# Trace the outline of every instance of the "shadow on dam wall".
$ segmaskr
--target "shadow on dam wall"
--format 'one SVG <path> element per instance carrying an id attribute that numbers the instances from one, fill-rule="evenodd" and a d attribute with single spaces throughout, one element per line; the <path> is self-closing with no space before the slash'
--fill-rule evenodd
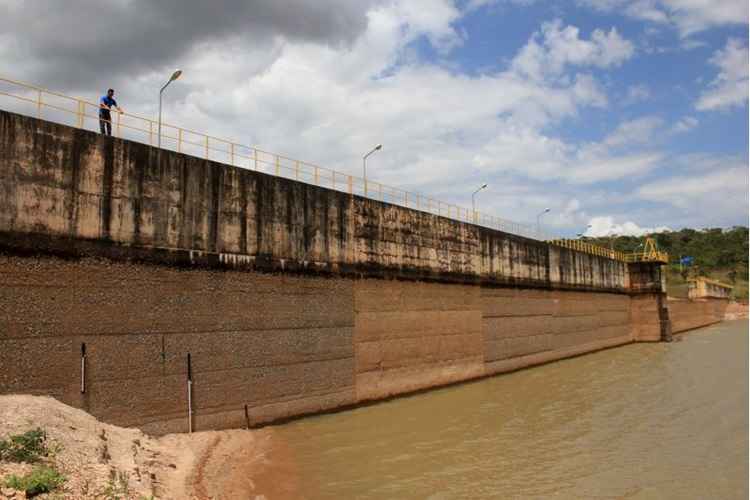
<path id="1" fill-rule="evenodd" d="M 671 326 L 658 263 L 630 264 L 348 194 L 167 151 L 156 164 L 156 150 L 148 146 L 0 111 L 0 269 L 4 285 L 0 294 L 0 393 L 49 394 L 115 424 L 138 426 L 152 433 L 187 431 L 187 359 L 190 352 L 193 387 L 193 429 L 239 427 L 338 408 L 520 368 L 630 342 L 662 340 Z M 707 306 L 682 305 L 690 326 L 719 321 L 724 301 Z"/>

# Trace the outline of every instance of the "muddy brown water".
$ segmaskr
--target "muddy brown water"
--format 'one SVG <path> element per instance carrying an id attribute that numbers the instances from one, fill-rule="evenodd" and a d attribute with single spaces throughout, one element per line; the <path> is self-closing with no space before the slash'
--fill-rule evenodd
<path id="1" fill-rule="evenodd" d="M 528 498 L 748 498 L 748 322 L 740 319 L 679 335 L 673 344 L 635 344 L 491 378 L 335 414 L 309 418 L 273 427 L 274 440 L 284 451 L 285 473 L 294 473 L 301 498 L 379 499 Z"/>

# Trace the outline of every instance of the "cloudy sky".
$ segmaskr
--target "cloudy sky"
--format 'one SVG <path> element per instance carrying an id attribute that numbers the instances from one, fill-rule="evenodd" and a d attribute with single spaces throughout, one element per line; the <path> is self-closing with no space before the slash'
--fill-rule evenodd
<path id="1" fill-rule="evenodd" d="M 368 161 L 369 178 L 471 207 L 471 192 L 485 181 L 490 186 L 478 196 L 481 211 L 522 222 L 532 222 L 547 206 L 546 229 L 569 237 L 587 228 L 590 236 L 613 232 L 636 234 L 648 229 L 745 225 L 748 221 L 748 5 L 746 0 L 272 0 L 66 0 L 0 0 L 0 75 L 94 100 L 112 86 L 123 109 L 147 116 L 156 116 L 158 89 L 176 67 L 185 72 L 168 90 L 164 121 L 359 175 L 362 155 L 379 142 L 385 147 Z"/>

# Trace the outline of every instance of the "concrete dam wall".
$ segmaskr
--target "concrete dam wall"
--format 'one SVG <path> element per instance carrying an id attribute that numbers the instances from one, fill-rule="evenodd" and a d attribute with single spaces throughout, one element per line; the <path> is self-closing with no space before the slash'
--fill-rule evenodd
<path id="1" fill-rule="evenodd" d="M 167 151 L 157 160 L 156 148 L 0 111 L 0 314 L 0 393 L 50 394 L 112 423 L 137 426 L 154 433 L 188 430 L 186 383 L 189 353 L 193 385 L 194 429 L 237 427 L 349 406 L 362 402 L 498 373 L 634 341 L 661 340 L 670 324 L 659 264 L 628 264 L 393 205 Z"/>
<path id="2" fill-rule="evenodd" d="M 706 326 L 722 321 L 724 318 L 729 302 L 729 298 L 707 298 L 692 300 L 669 299 L 668 303 L 669 315 L 671 323 L 671 328 L 673 333 L 679 333 Z"/>

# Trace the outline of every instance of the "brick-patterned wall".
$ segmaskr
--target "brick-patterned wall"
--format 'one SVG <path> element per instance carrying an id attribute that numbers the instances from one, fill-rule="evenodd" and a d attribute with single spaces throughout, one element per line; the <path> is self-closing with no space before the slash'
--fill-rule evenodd
<path id="1" fill-rule="evenodd" d="M 631 342 L 630 299 L 627 295 L 499 288 L 482 288 L 482 330 L 485 346 L 486 373 L 496 373 L 615 345 Z"/>
<path id="2" fill-rule="evenodd" d="M 632 296 L 631 301 L 631 328 L 633 340 L 637 342 L 657 342 L 662 340 L 662 323 L 660 315 L 660 305 L 662 301 L 659 294 L 655 293 L 646 293 Z"/>
<path id="3" fill-rule="evenodd" d="M 705 298 L 707 299 L 685 300 L 672 300 L 668 301 L 669 314 L 671 321 L 673 333 L 677 333 L 716 323 L 723 320 L 725 311 L 728 304 L 728 299 L 721 299 Z"/>
<path id="4" fill-rule="evenodd" d="M 389 280 L 359 280 L 354 285 L 356 374 L 358 400 L 378 399 L 392 395 L 483 376 L 483 348 L 481 330 L 480 288 L 476 286 Z"/>
<path id="5" fill-rule="evenodd" d="M 82 408 L 107 421 L 124 425 L 138 425 L 156 433 L 185 429 L 187 352 L 192 355 L 196 428 L 244 426 L 244 405 L 248 403 L 253 421 L 263 421 L 333 408 L 354 402 L 353 297 L 351 280 L 174 268 L 103 261 L 0 256 L 0 312 L 0 393 L 18 392 L 51 394 L 65 402 Z M 86 394 L 80 394 L 80 344 L 87 344 Z"/>
<path id="6" fill-rule="evenodd" d="M 660 339 L 659 296 L 530 289 L 402 280 L 363 279 L 192 268 L 95 259 L 64 259 L 48 256 L 0 255 L 0 393 L 20 392 L 52 395 L 111 423 L 137 426 L 154 433 L 186 430 L 186 354 L 191 353 L 194 388 L 195 429 L 238 427 L 246 425 L 245 404 L 252 424 L 323 411 L 520 368 L 630 342 Z M 676 332 L 720 320 L 726 300 L 669 303 Z M 80 393 L 81 345 L 85 343 L 87 355 L 86 393 Z"/>

